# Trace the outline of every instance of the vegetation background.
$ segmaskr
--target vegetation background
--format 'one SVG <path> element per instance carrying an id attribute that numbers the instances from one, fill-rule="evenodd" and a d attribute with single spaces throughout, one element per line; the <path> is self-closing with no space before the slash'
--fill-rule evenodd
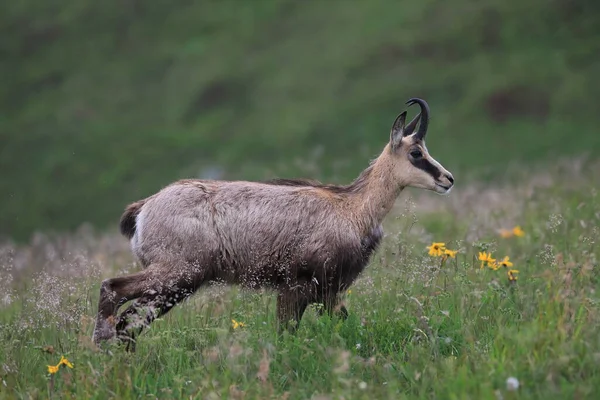
<path id="1" fill-rule="evenodd" d="M 0 194 L 0 235 L 26 241 L 35 230 L 72 230 L 87 221 L 101 228 L 114 227 L 126 203 L 149 195 L 175 179 L 186 177 L 214 177 L 240 179 L 307 176 L 331 182 L 349 182 L 382 149 L 395 116 L 405 108 L 404 102 L 413 95 L 427 99 L 433 111 L 429 149 L 464 183 L 466 174 L 494 180 L 504 175 L 509 165 L 524 166 L 585 152 L 593 154 L 599 151 L 598 108 L 600 97 L 600 6 L 593 0 L 380 1 L 311 1 L 277 0 L 243 1 L 78 1 L 46 2 L 26 0 L 5 3 L 0 14 Z"/>
<path id="2" fill-rule="evenodd" d="M 163 1 L 21 0 L 0 5 L 0 399 L 46 398 L 343 399 L 439 399 L 594 398 L 600 387 L 600 300 L 599 249 L 600 225 L 600 115 L 600 3 L 591 0 L 369 1 L 351 0 Z M 117 344 L 99 352 L 90 342 L 101 279 L 137 270 L 125 239 L 115 232 L 124 205 L 153 193 L 177 178 L 264 179 L 274 177 L 308 177 L 339 184 L 351 181 L 385 145 L 392 122 L 413 95 L 428 100 L 432 114 L 427 144 L 431 154 L 453 173 L 457 183 L 449 198 L 407 189 L 386 221 L 383 247 L 345 298 L 351 314 L 346 323 L 307 312 L 296 335 L 276 336 L 273 294 L 216 286 L 202 292 L 155 323 L 140 339 L 136 354 L 127 354 Z M 479 251 L 513 261 L 519 281 L 509 281 L 506 269 L 480 268 Z M 458 252 L 455 260 L 428 256 L 426 246 L 439 241 Z M 498 231 L 521 225 L 526 236 L 502 238 Z M 49 373 L 64 354 L 74 365 Z M 519 380 L 518 389 L 506 384 L 509 377 Z"/>

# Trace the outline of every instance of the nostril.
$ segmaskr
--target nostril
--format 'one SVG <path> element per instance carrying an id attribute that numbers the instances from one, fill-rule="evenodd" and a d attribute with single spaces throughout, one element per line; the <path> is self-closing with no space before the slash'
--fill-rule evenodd
<path id="1" fill-rule="evenodd" d="M 451 184 L 454 184 L 454 177 L 453 179 L 452 175 L 447 175 L 447 179 L 449 180 Z"/>

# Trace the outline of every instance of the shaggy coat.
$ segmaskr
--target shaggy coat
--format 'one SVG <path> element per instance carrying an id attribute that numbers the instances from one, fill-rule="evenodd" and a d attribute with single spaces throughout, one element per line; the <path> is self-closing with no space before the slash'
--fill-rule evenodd
<path id="1" fill-rule="evenodd" d="M 404 125 L 406 111 L 394 123 L 389 143 L 381 154 L 352 184 L 345 186 L 324 185 L 316 181 L 280 179 L 264 182 L 197 180 L 184 180 L 173 183 L 152 196 L 129 205 L 121 218 L 120 231 L 131 240 L 132 251 L 145 269 L 133 275 L 105 280 L 102 285 L 94 340 L 98 342 L 118 335 L 122 338 L 134 339 L 134 327 L 141 328 L 204 285 L 215 281 L 252 288 L 268 287 L 278 291 L 277 315 L 283 327 L 290 321 L 299 322 L 306 307 L 313 302 L 323 303 L 325 311 L 331 314 L 338 301 L 338 295 L 344 292 L 366 267 L 384 235 L 381 224 L 402 189 L 407 186 L 421 187 L 441 193 L 448 192 L 453 182 L 452 175 L 428 155 L 423 141 L 426 128 L 427 106 L 422 100 L 415 99 L 421 105 L 422 111 L 408 126 Z M 114 318 L 119 306 L 132 299 L 138 299 L 125 312 Z M 418 133 L 412 133 L 420 116 L 422 121 Z M 339 311 L 343 318 L 348 313 L 342 306 Z"/>

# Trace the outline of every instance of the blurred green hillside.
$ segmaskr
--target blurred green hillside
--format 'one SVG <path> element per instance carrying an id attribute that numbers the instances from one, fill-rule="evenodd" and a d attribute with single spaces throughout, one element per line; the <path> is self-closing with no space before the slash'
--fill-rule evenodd
<path id="1" fill-rule="evenodd" d="M 600 98 L 600 2 L 553 0 L 411 1 L 264 1 L 67 0 L 60 2 L 25 0 L 3 3 L 0 15 L 0 172 L 0 234 L 24 240 L 35 230 L 68 230 L 88 221 L 102 228 L 115 226 L 126 203 L 151 194 L 177 178 L 212 176 L 236 179 L 260 179 L 275 176 L 306 176 L 333 182 L 348 182 L 383 148 L 392 122 L 410 96 L 425 97 L 433 112 L 427 144 L 433 156 L 454 173 L 459 185 L 464 174 L 501 178 L 509 164 L 528 166 L 562 156 L 600 153 L 598 105 Z"/>

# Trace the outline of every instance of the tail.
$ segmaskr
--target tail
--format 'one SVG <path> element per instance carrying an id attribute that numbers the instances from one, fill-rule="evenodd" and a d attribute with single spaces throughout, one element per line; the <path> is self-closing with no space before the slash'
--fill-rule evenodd
<path id="1" fill-rule="evenodd" d="M 120 222 L 120 232 L 125 236 L 130 239 L 132 238 L 135 233 L 136 229 L 136 219 L 147 199 L 143 199 L 128 205 L 121 217 Z"/>

